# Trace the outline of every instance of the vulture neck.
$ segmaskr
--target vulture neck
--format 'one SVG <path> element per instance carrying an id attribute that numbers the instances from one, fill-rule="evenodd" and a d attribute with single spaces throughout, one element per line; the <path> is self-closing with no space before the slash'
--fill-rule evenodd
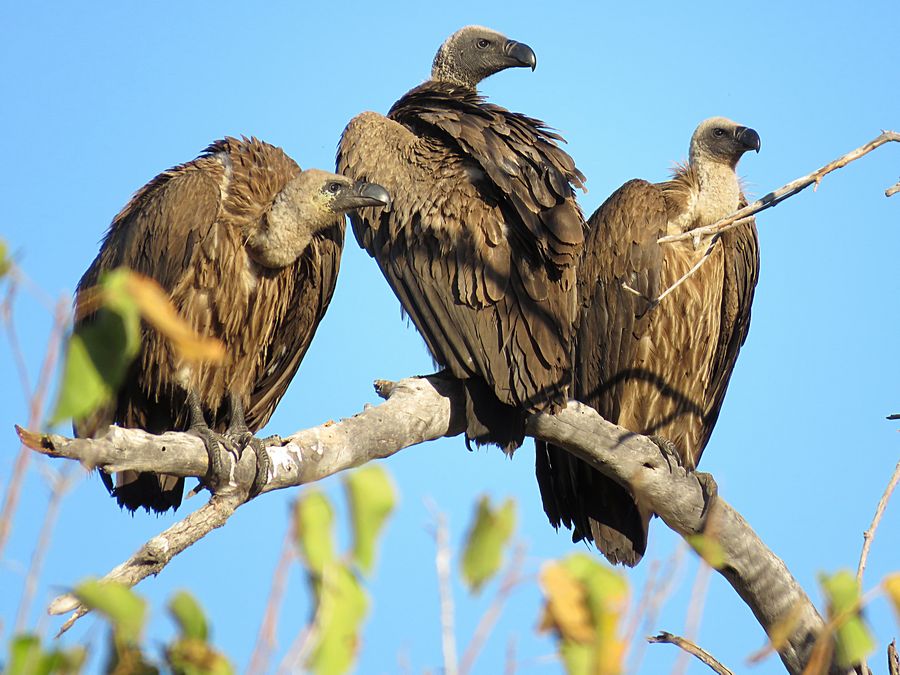
<path id="1" fill-rule="evenodd" d="M 733 165 L 704 158 L 691 157 L 690 170 L 693 174 L 695 195 L 693 206 L 692 227 L 707 226 L 735 211 L 738 207 L 741 195 L 739 180 Z"/>

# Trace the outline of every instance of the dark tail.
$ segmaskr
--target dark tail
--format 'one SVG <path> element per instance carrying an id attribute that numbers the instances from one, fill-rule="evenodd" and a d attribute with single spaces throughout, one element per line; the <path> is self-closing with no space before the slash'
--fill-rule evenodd
<path id="1" fill-rule="evenodd" d="M 466 434 L 467 444 L 473 440 L 477 445 L 494 444 L 502 448 L 507 455 L 511 455 L 524 442 L 527 411 L 501 402 L 484 380 L 476 377 L 463 380 L 466 408 Z"/>
<path id="2" fill-rule="evenodd" d="M 115 497 L 119 506 L 133 512 L 142 507 L 147 511 L 162 514 L 170 509 L 175 510 L 181 505 L 184 488 L 184 478 L 165 474 L 156 474 L 148 472 L 122 471 L 116 474 L 115 485 L 111 476 L 101 471 L 100 476 L 111 495 Z"/>
<path id="3" fill-rule="evenodd" d="M 628 491 L 616 482 L 563 449 L 536 440 L 536 473 L 545 511 L 552 525 L 558 529 L 561 525 L 572 530 L 573 543 L 583 540 L 592 542 L 611 563 L 633 566 L 639 562 L 646 550 L 649 515 L 642 514 Z"/>

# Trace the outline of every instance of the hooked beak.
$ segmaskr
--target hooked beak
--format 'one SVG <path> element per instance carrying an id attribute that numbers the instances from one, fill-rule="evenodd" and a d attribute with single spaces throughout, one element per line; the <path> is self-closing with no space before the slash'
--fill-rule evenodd
<path id="1" fill-rule="evenodd" d="M 748 150 L 752 149 L 758 153 L 760 151 L 761 143 L 760 137 L 754 129 L 748 127 L 738 126 L 735 129 L 735 138 Z"/>
<path id="2" fill-rule="evenodd" d="M 517 67 L 530 67 L 533 72 L 536 68 L 536 56 L 533 50 L 528 45 L 512 40 L 508 40 L 504 47 L 504 54 L 515 62 Z"/>
<path id="3" fill-rule="evenodd" d="M 346 210 L 370 206 L 379 206 L 390 207 L 391 203 L 391 199 L 387 190 L 380 185 L 373 183 L 369 183 L 358 181 L 350 189 L 345 191 L 336 201 L 334 205 L 337 210 Z"/>

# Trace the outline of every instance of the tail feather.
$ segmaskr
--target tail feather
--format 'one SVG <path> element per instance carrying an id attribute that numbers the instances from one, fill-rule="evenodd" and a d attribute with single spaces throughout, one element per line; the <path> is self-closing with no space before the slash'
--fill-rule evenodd
<path id="1" fill-rule="evenodd" d="M 170 509 L 175 510 L 181 505 L 184 488 L 184 478 L 165 474 L 156 474 L 148 472 L 124 471 L 116 473 L 114 486 L 112 477 L 101 471 L 101 478 L 111 495 L 115 497 L 119 506 L 133 512 L 142 507 L 147 511 L 162 514 Z"/>
<path id="2" fill-rule="evenodd" d="M 545 511 L 552 525 L 557 528 L 564 526 L 572 531 L 573 542 L 584 540 L 592 542 L 611 563 L 633 566 L 639 562 L 646 550 L 650 514 L 642 513 L 628 491 L 613 480 L 563 449 L 536 440 L 536 473 Z"/>

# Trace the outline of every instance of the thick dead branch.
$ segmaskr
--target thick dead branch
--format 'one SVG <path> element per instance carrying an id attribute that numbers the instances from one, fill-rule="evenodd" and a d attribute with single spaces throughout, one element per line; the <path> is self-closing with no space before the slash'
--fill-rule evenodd
<path id="1" fill-rule="evenodd" d="M 745 223 L 748 217 L 772 207 L 804 190 L 811 185 L 818 185 L 824 176 L 856 160 L 888 142 L 900 142 L 900 133 L 884 130 L 879 136 L 862 146 L 840 157 L 811 173 L 796 179 L 743 208 L 711 225 L 658 239 L 658 243 L 668 243 L 680 241 L 697 240 L 731 229 Z M 895 188 L 888 188 L 889 196 Z"/>
<path id="2" fill-rule="evenodd" d="M 716 659 L 713 656 L 691 641 L 664 631 L 655 636 L 649 637 L 646 640 L 651 643 L 663 643 L 672 644 L 678 647 L 687 653 L 694 656 L 708 666 L 715 672 L 721 675 L 733 675 L 733 672 Z"/>
<path id="3" fill-rule="evenodd" d="M 603 420 L 592 408 L 573 401 L 557 415 L 537 414 L 528 419 L 528 434 L 565 448 L 629 488 L 647 504 L 675 531 L 683 536 L 702 533 L 709 518 L 715 521 L 714 532 L 727 560 L 719 572 L 733 586 L 767 632 L 789 615 L 794 619 L 792 636 L 777 648 L 789 673 L 800 673 L 824 621 L 782 561 L 762 542 L 740 515 L 715 490 L 709 474 L 691 473 L 672 463 L 653 441 Z M 457 383 L 435 376 L 382 384 L 379 390 L 389 400 L 348 419 L 305 430 L 288 437 L 284 446 L 270 446 L 271 470 L 265 491 L 311 482 L 375 459 L 387 457 L 410 445 L 462 432 L 463 400 Z M 186 476 L 203 476 L 207 469 L 206 453 L 200 441 L 186 434 L 166 434 L 159 436 L 113 428 L 102 439 L 90 440 L 19 432 L 24 443 L 46 455 L 76 459 L 106 471 L 127 469 L 148 470 Z M 254 459 L 246 452 L 233 473 L 236 481 L 231 490 L 220 491 L 209 503 L 146 544 L 137 554 L 106 576 L 131 584 L 160 571 L 173 556 L 224 522 L 243 501 L 252 477 Z M 55 601 L 51 609 L 57 613 L 76 609 L 71 599 Z"/>

